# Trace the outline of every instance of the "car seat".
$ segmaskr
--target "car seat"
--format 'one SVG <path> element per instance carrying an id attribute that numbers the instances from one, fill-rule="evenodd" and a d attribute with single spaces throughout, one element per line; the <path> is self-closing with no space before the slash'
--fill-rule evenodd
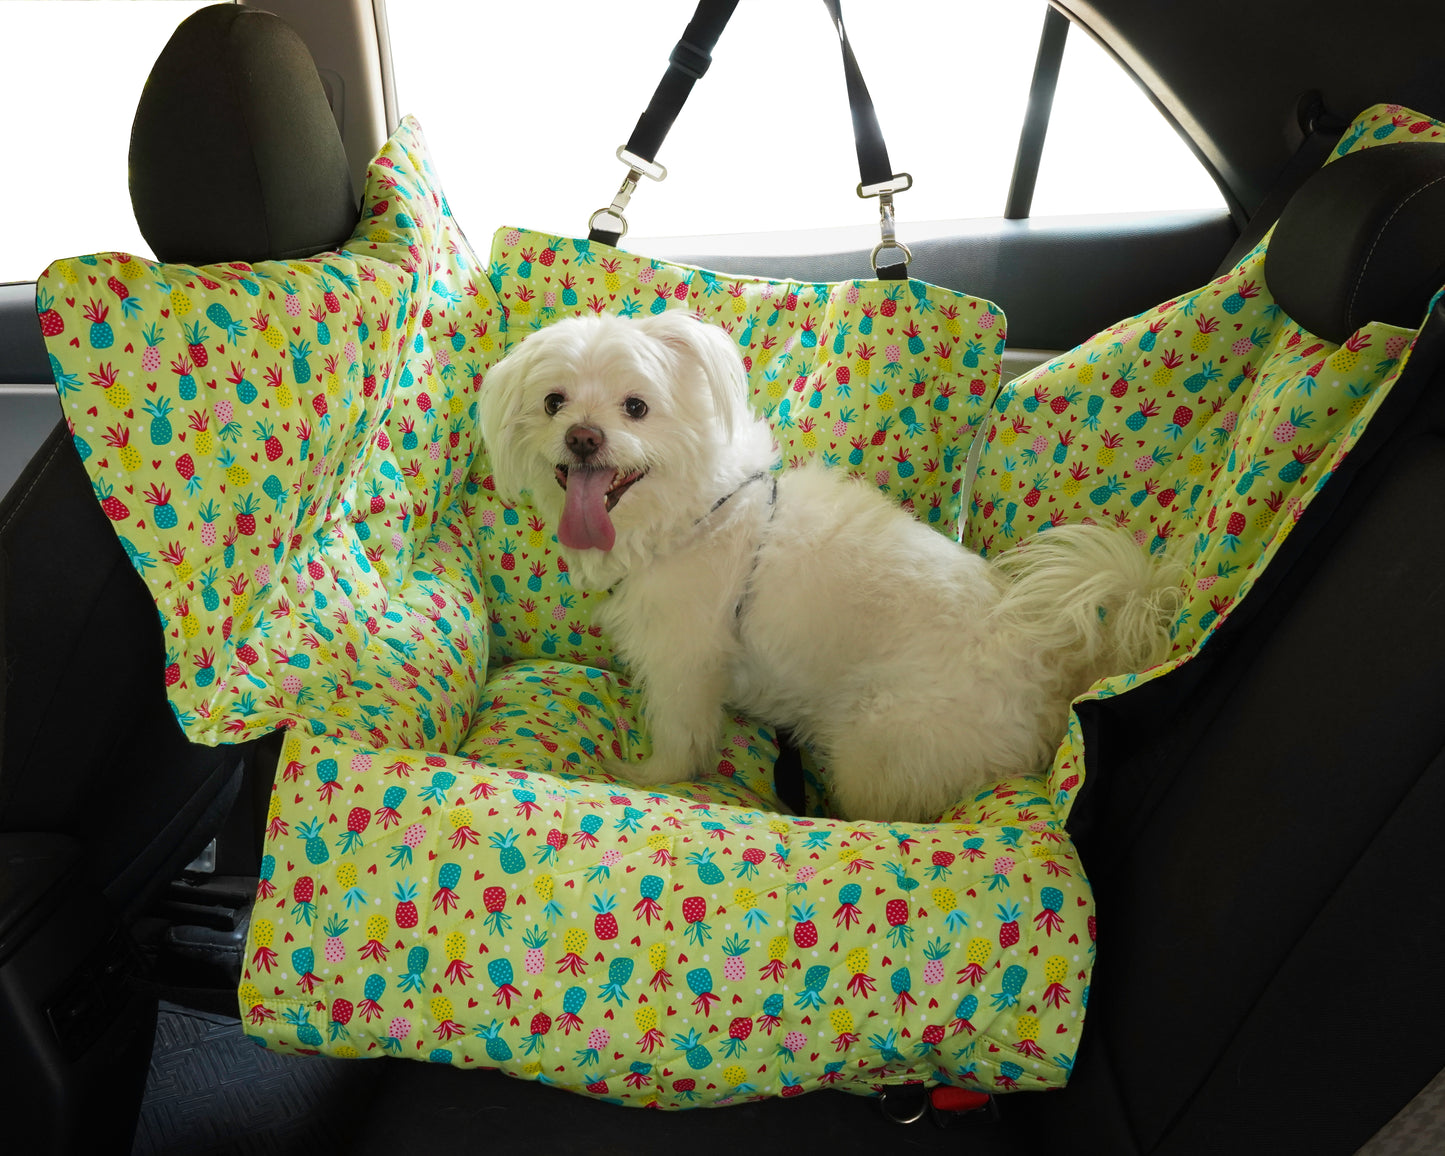
<path id="1" fill-rule="evenodd" d="M 7 675 L 0 700 L 0 1034 L 7 1048 L 6 1115 L 36 1142 L 36 1151 L 128 1151 L 155 1024 L 156 993 L 138 981 L 148 972 L 134 944 L 138 924 L 154 939 L 158 898 L 215 835 L 239 798 L 241 816 L 251 815 L 243 773 L 259 759 L 261 778 L 271 770 L 258 744 L 212 748 L 186 741 L 155 673 L 166 664 L 152 604 L 133 566 L 100 510 L 65 421 L 59 422 L 0 505 L 0 651 Z M 206 260 L 217 254 L 290 255 L 325 250 L 347 234 L 357 218 L 347 161 L 314 65 L 297 35 L 269 14 L 230 6 L 180 30 L 157 62 L 137 111 L 130 151 L 130 178 L 135 214 L 153 250 L 171 260 Z M 182 140 L 189 151 L 223 150 L 227 179 L 206 184 L 175 180 L 176 149 Z M 192 84 L 197 73 L 220 68 L 234 70 L 226 100 L 211 100 Z M 233 911 L 214 928 L 236 956 L 246 928 Z M 215 915 L 191 908 L 158 912 L 162 923 L 216 922 Z M 255 877 L 257 826 L 252 822 L 236 867 Z"/>
<path id="2" fill-rule="evenodd" d="M 1091 703 L 1081 712 L 1092 771 L 1069 823 L 1096 886 L 1102 935 L 1087 1032 L 1073 1083 L 1063 1095 L 1016 1106 L 1042 1134 L 1063 1141 L 1085 1128 L 1101 1151 L 1210 1154 L 1241 1143 L 1260 1151 L 1354 1152 L 1445 1066 L 1439 991 L 1445 923 L 1433 914 L 1437 816 L 1445 802 L 1445 626 L 1437 606 L 1445 550 L 1445 295 L 1445 149 L 1434 143 L 1404 143 L 1343 156 L 1311 176 L 1287 203 L 1269 240 L 1264 275 L 1281 309 L 1327 342 L 1341 343 L 1367 318 L 1423 326 L 1401 378 L 1347 461 L 1298 524 L 1265 575 L 1194 662 L 1128 694 Z"/>

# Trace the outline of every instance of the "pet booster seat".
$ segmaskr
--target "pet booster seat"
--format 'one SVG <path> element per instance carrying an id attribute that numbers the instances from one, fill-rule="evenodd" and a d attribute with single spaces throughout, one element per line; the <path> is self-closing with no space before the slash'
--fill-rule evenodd
<path id="1" fill-rule="evenodd" d="M 822 285 L 722 276 L 580 240 L 503 228 L 480 261 L 453 220 L 417 124 L 406 119 L 369 168 L 360 224 L 334 251 L 286 260 L 161 264 L 115 252 L 55 261 L 38 280 L 37 304 L 62 405 L 100 506 L 154 598 L 167 648 L 163 681 L 184 734 L 212 746 L 285 730 L 239 1001 L 250 1035 L 271 1049 L 484 1066 L 619 1102 L 674 1108 L 836 1087 L 866 1093 L 897 1083 L 948 1082 L 994 1092 L 1057 1087 L 1068 1081 L 1087 1003 L 1094 948 L 1093 896 L 1064 824 L 1084 776 L 1083 731 L 1076 716 L 1051 770 L 996 784 L 928 824 L 884 824 L 785 814 L 770 782 L 777 746 L 768 729 L 738 717 L 711 775 L 651 791 L 608 780 L 601 758 L 646 755 L 645 721 L 593 618 L 602 596 L 572 589 L 548 524 L 496 498 L 474 417 L 488 369 L 530 329 L 585 312 L 694 311 L 733 333 L 788 466 L 815 457 L 868 478 L 932 525 L 981 552 L 1082 517 L 1129 526 L 1142 551 L 1185 544 L 1190 581 L 1170 663 L 1096 686 L 1088 698 L 1112 697 L 1186 662 L 1213 636 L 1347 453 L 1410 357 L 1411 317 L 1363 318 L 1339 345 L 1313 335 L 1269 294 L 1267 240 L 1220 280 L 1118 326 L 999 391 L 1004 318 L 993 304 L 914 281 Z M 1338 167 L 1393 148 L 1384 107 L 1362 113 Z M 975 430 L 985 439 L 964 511 L 964 464 Z"/>

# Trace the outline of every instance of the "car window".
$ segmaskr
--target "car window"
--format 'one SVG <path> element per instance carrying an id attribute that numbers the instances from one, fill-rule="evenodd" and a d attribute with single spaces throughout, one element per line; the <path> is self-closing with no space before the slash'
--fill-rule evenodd
<path id="1" fill-rule="evenodd" d="M 0 108 L 5 108 L 12 132 L 23 132 L 27 180 L 12 184 L 12 195 L 26 195 L 31 201 L 0 242 L 0 281 L 34 280 L 49 262 L 61 256 L 116 249 L 150 255 L 131 212 L 127 180 L 127 157 L 131 126 L 146 76 L 174 28 L 206 0 L 91 0 L 85 4 L 38 0 L 8 0 L 0 5 L 0 43 L 6 46 L 4 67 L 0 69 Z M 184 142 L 178 142 L 175 178 L 185 179 Z"/>
<path id="2" fill-rule="evenodd" d="M 388 9 L 398 112 L 416 114 L 427 132 L 457 218 L 478 235 L 506 222 L 571 236 L 584 231 L 589 214 L 609 201 L 625 172 L 613 151 L 628 138 L 692 9 L 673 0 L 615 0 L 602 16 L 593 0 L 553 0 L 542 6 L 460 0 L 389 0 Z M 695 89 L 657 158 L 670 170 L 663 184 L 642 183 L 628 211 L 630 248 L 654 238 L 709 236 L 708 252 L 727 251 L 711 235 L 746 234 L 745 251 L 759 252 L 760 234 L 772 234 L 777 252 L 822 251 L 839 243 L 831 228 L 873 226 L 876 208 L 856 198 L 857 170 L 837 41 L 821 4 L 743 0 L 714 51 L 713 66 Z M 910 0 L 846 6 L 849 33 L 875 102 L 894 168 L 914 175 L 914 189 L 898 197 L 900 235 L 919 237 L 948 231 L 925 224 L 1003 213 L 1046 6 L 970 0 Z M 1223 204 L 1208 175 L 1133 82 L 1082 33 L 1073 33 L 1067 48 L 1055 125 L 1050 130 L 1035 212 L 1070 213 L 1182 207 L 1200 204 L 1197 186 Z M 1120 127 L 1163 141 L 1156 180 L 1121 189 L 1079 187 L 1103 182 L 1068 177 L 1068 166 L 1116 138 Z M 475 43 L 474 64 L 459 69 L 436 45 L 437 28 L 449 28 L 448 43 Z"/>
<path id="3" fill-rule="evenodd" d="M 1226 202 L 1215 182 L 1178 133 L 1153 104 L 1143 90 L 1082 28 L 1069 28 L 1032 204 L 1033 216 L 1223 208 Z M 1101 165 L 1102 157 L 1117 158 Z"/>

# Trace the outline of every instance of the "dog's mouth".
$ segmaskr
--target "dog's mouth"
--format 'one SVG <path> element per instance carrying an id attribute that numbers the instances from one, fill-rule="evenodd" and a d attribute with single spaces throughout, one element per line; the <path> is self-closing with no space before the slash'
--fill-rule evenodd
<path id="1" fill-rule="evenodd" d="M 599 468 L 558 464 L 555 468 L 555 478 L 566 494 L 558 535 L 560 543 L 569 548 L 611 550 L 615 541 L 615 532 L 609 515 L 623 495 L 646 474 L 646 470 L 621 471 L 610 467 Z"/>
<path id="2" fill-rule="evenodd" d="M 646 474 L 647 470 L 635 470 L 619 476 L 616 470 L 594 469 L 590 470 L 582 467 L 570 467 L 564 464 L 560 464 L 555 467 L 555 474 L 558 484 L 565 492 L 569 487 L 569 475 L 574 470 L 579 473 L 590 473 L 604 476 L 610 472 L 615 480 L 603 491 L 605 499 L 605 509 L 609 513 L 628 489 Z"/>

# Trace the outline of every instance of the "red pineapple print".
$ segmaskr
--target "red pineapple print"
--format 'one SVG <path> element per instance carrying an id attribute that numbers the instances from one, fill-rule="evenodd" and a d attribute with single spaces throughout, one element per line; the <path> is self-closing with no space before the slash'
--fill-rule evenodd
<path id="1" fill-rule="evenodd" d="M 814 947 L 818 942 L 817 930 L 813 920 L 816 908 L 813 904 L 793 906 L 792 913 L 795 923 L 793 934 L 794 943 L 801 949 L 808 949 Z"/>
<path id="2" fill-rule="evenodd" d="M 594 937 L 601 941 L 613 940 L 617 938 L 619 929 L 614 910 L 616 901 L 613 896 L 605 894 L 593 896 L 592 905 L 594 912 Z"/>
<path id="3" fill-rule="evenodd" d="M 1020 909 L 1018 903 L 998 904 L 997 916 L 1001 921 L 998 940 L 1001 948 L 1010 948 L 1020 941 L 1019 922 Z"/>
<path id="4" fill-rule="evenodd" d="M 53 307 L 53 296 L 42 289 L 37 293 L 37 309 L 43 337 L 55 337 L 64 331 L 64 319 Z"/>
<path id="5" fill-rule="evenodd" d="M 706 914 L 706 901 L 700 897 L 685 897 L 682 904 L 682 913 L 686 923 L 695 923 L 703 919 Z"/>
<path id="6" fill-rule="evenodd" d="M 418 911 L 414 901 L 417 893 L 417 885 L 404 881 L 397 884 L 394 893 L 394 897 L 397 901 L 395 912 L 395 923 L 400 928 L 411 928 L 418 925 Z"/>
<path id="7" fill-rule="evenodd" d="M 129 514 L 128 507 L 118 498 L 114 497 L 111 488 L 103 482 L 95 482 L 94 488 L 104 513 L 113 521 L 119 521 L 128 518 Z"/>

